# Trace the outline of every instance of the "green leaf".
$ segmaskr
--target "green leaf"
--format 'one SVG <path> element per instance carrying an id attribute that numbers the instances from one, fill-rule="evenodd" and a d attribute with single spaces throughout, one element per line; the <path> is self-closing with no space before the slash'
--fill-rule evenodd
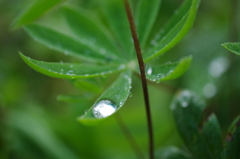
<path id="1" fill-rule="evenodd" d="M 14 20 L 13 25 L 14 28 L 21 27 L 19 26 L 25 25 L 35 20 L 41 16 L 49 10 L 63 2 L 67 1 L 65 0 L 38 0 L 33 3 L 26 9 Z"/>
<path id="2" fill-rule="evenodd" d="M 202 129 L 202 133 L 209 148 L 209 149 L 214 157 L 212 158 L 217 159 L 222 159 L 221 154 L 221 153 L 223 149 L 222 136 L 221 131 L 217 118 L 215 114 L 213 114 L 208 117 L 208 120 L 204 125 Z"/>
<path id="3" fill-rule="evenodd" d="M 145 62 L 149 61 L 157 56 L 161 55 L 170 49 L 178 43 L 185 36 L 192 26 L 195 19 L 198 6 L 200 0 L 186 0 L 181 7 L 177 10 L 173 16 L 166 24 L 162 30 L 164 32 L 156 36 L 150 43 L 154 46 L 153 47 L 143 54 L 143 55 Z"/>
<path id="4" fill-rule="evenodd" d="M 167 148 L 160 149 L 157 153 L 157 158 L 160 159 L 189 159 L 189 157 L 185 152 L 180 149 L 176 147 L 165 147 Z"/>
<path id="5" fill-rule="evenodd" d="M 182 138 L 185 144 L 189 150 L 191 152 L 194 159 L 213 159 L 211 154 L 205 142 L 205 139 L 199 131 L 199 126 L 201 122 L 202 113 L 205 108 L 206 107 L 204 102 L 195 93 L 185 90 L 178 93 L 171 106 L 175 120 L 178 131 Z"/>
<path id="6" fill-rule="evenodd" d="M 82 103 L 87 101 L 88 100 L 86 96 L 81 97 L 77 96 L 71 96 L 63 95 L 59 95 L 57 98 L 58 102 L 59 101 L 70 103 Z"/>
<path id="7" fill-rule="evenodd" d="M 108 25 L 113 33 L 117 39 L 119 44 L 120 44 L 122 51 L 126 57 L 127 59 L 132 57 L 133 51 L 133 45 L 131 33 L 128 20 L 127 21 L 127 17 L 123 2 L 122 0 L 99 0 L 99 4 L 106 18 Z"/>
<path id="8" fill-rule="evenodd" d="M 95 50 L 100 50 L 98 51 L 103 53 L 102 54 L 106 56 L 116 60 L 116 59 L 121 60 L 123 61 L 123 57 L 118 52 L 116 45 L 115 39 L 112 36 L 109 31 L 99 19 L 86 10 L 79 8 L 68 7 L 64 7 L 64 14 L 68 22 L 69 26 L 77 37 L 84 41 L 88 43 L 90 43 L 91 47 L 95 48 Z"/>
<path id="9" fill-rule="evenodd" d="M 161 1 L 162 0 L 141 0 L 140 2 L 139 0 L 138 9 L 137 7 L 136 25 L 138 33 L 140 43 L 142 48 L 144 48 L 144 46 L 152 28 L 157 16 L 158 11 L 160 7 Z"/>
<path id="10" fill-rule="evenodd" d="M 226 43 L 222 44 L 223 47 L 232 52 L 238 55 L 240 55 L 240 42 L 236 42 L 238 43 Z"/>
<path id="11" fill-rule="evenodd" d="M 24 28 L 27 33 L 35 40 L 51 49 L 62 52 L 66 55 L 68 55 L 82 59 L 87 61 L 98 62 L 105 62 L 110 60 L 112 59 L 106 58 L 104 57 L 106 56 L 101 55 L 99 51 L 97 52 L 90 46 L 86 42 L 75 39 L 75 38 L 53 30 L 47 27 L 37 24 L 32 24 L 25 27 Z"/>
<path id="12" fill-rule="evenodd" d="M 182 58 L 179 62 L 169 63 L 169 62 L 163 65 L 157 66 L 147 66 L 146 69 L 146 76 L 150 81 L 154 81 L 159 82 L 165 80 L 170 80 L 175 79 L 183 75 L 188 69 L 191 63 L 192 59 L 192 57 L 190 56 L 188 57 Z"/>
<path id="13" fill-rule="evenodd" d="M 90 79 L 86 80 L 78 80 L 74 82 L 74 85 L 78 88 L 83 91 L 95 93 L 100 93 L 102 91 L 97 84 L 98 83 L 95 83 L 91 81 L 90 80 Z"/>
<path id="14" fill-rule="evenodd" d="M 127 71 L 122 73 L 114 83 L 98 98 L 94 104 L 85 114 L 80 117 L 79 116 L 79 121 L 87 125 L 93 125 L 98 123 L 104 119 L 105 118 L 113 114 L 119 110 L 125 102 L 127 99 L 129 95 L 131 87 L 131 74 L 132 74 L 130 70 Z"/>
<path id="15" fill-rule="evenodd" d="M 240 148 L 240 116 L 238 116 L 235 121 L 234 120 L 233 124 L 231 124 L 235 126 L 230 126 L 230 130 L 228 134 L 227 138 L 225 142 L 225 145 L 223 155 L 223 159 L 239 159 L 240 157 L 240 150 L 239 152 Z"/>
<path id="16" fill-rule="evenodd" d="M 35 70 L 43 74 L 51 77 L 67 79 L 73 79 L 90 78 L 98 76 L 103 76 L 124 70 L 125 66 L 123 65 L 105 65 L 87 64 L 83 64 L 63 63 L 53 63 L 38 61 L 25 56 L 21 53 L 20 54 L 21 58 L 25 61 L 25 63 Z"/>

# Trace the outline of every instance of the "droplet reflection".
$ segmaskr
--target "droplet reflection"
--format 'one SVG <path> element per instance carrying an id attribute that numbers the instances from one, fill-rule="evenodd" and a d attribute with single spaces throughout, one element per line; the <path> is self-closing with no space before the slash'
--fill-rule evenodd
<path id="1" fill-rule="evenodd" d="M 99 102 L 94 106 L 93 111 L 93 113 L 94 117 L 98 118 L 101 119 L 99 118 L 104 118 L 109 116 L 115 112 L 116 110 L 116 105 L 111 102 L 112 101 L 107 100 L 103 100 Z"/>

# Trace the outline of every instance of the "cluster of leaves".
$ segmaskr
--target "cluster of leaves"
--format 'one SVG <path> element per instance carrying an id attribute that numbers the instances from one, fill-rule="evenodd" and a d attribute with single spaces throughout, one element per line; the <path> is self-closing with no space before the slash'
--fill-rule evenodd
<path id="1" fill-rule="evenodd" d="M 173 159 L 177 158 L 180 159 L 188 159 L 192 158 L 197 159 L 204 159 L 202 158 L 211 159 L 239 159 L 240 155 L 239 151 L 240 143 L 240 116 L 237 117 L 231 125 L 228 132 L 226 139 L 224 143 L 222 141 L 222 136 L 219 124 L 216 115 L 212 114 L 204 121 L 204 112 L 206 105 L 202 99 L 194 93 L 187 90 L 183 90 L 178 93 L 171 106 L 172 112 L 173 112 L 177 128 L 189 152 L 183 151 L 179 149 L 172 147 L 164 149 L 164 152 L 159 153 L 160 158 Z"/>
<path id="2" fill-rule="evenodd" d="M 23 26 L 25 31 L 36 41 L 52 49 L 80 60 L 78 63 L 57 63 L 45 62 L 34 60 L 20 53 L 20 55 L 27 64 L 35 70 L 48 76 L 53 77 L 72 80 L 76 86 L 81 86 L 99 93 L 99 91 L 91 78 L 96 77 L 100 77 L 115 73 L 121 73 L 114 83 L 100 96 L 89 110 L 78 119 L 85 124 L 94 124 L 114 113 L 125 103 L 130 93 L 133 73 L 139 74 L 131 36 L 130 30 L 122 0 L 102 0 L 98 2 L 103 16 L 99 17 L 82 8 L 69 5 L 63 5 L 60 10 L 66 19 L 66 23 L 68 24 L 69 34 L 61 32 L 56 29 L 37 23 L 31 22 L 53 7 L 65 1 L 63 0 L 55 0 L 50 3 L 46 0 L 38 0 L 20 15 L 15 22 L 15 27 Z M 184 37 L 191 27 L 194 21 L 200 0 L 185 0 L 175 13 L 160 30 L 155 34 L 151 32 L 158 13 L 161 1 L 157 0 L 147 1 L 149 0 L 137 1 L 132 0 L 131 3 L 139 38 L 143 52 L 143 57 L 146 64 L 146 69 L 147 79 L 158 83 L 163 80 L 167 80 L 176 79 L 186 72 L 190 65 L 192 57 L 187 57 L 183 58 L 177 62 L 169 62 L 161 65 L 151 66 L 150 61 L 166 52 L 174 46 Z M 75 98 L 62 96 L 58 98 L 67 101 L 76 100 Z M 39 4 L 45 6 L 38 9 Z M 33 11 L 37 8 L 37 12 Z M 154 34 L 154 37 L 149 36 Z"/>

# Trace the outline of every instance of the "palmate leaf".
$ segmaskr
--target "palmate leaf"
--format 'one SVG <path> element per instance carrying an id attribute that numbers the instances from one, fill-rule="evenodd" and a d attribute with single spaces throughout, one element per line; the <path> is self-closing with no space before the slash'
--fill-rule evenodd
<path id="1" fill-rule="evenodd" d="M 73 79 L 90 78 L 98 76 L 106 76 L 106 75 L 121 71 L 125 69 L 125 65 L 102 65 L 86 64 L 82 64 L 62 63 L 52 63 L 39 61 L 31 59 L 27 57 L 20 53 L 20 55 L 25 62 L 32 68 L 37 71 L 43 74 L 51 77 L 67 79 Z"/>
<path id="2" fill-rule="evenodd" d="M 158 82 L 166 80 L 170 80 L 175 79 L 179 77 L 185 73 L 188 69 L 191 63 L 192 59 L 192 57 L 191 56 L 183 58 L 178 62 L 171 63 L 171 62 L 158 66 L 147 66 L 146 69 L 146 77 L 151 81 Z"/>
<path id="3" fill-rule="evenodd" d="M 79 121 L 87 125 L 93 125 L 99 123 L 102 119 L 106 118 L 119 110 L 128 98 L 130 92 L 132 79 L 131 78 L 131 74 L 132 74 L 130 70 L 127 71 L 122 73 L 114 83 L 98 98 L 94 104 L 83 116 L 79 117 Z"/>
<path id="4" fill-rule="evenodd" d="M 49 10 L 63 2 L 68 1 L 66 0 L 50 0 L 52 1 L 46 0 L 37 0 L 26 9 L 14 20 L 13 25 L 14 28 L 21 27 L 19 26 L 25 25 L 35 20 L 41 16 Z"/>
<path id="5" fill-rule="evenodd" d="M 238 55 L 240 55 L 240 42 L 236 42 L 238 43 L 226 43 L 222 44 L 223 47 L 232 52 Z"/>
<path id="6" fill-rule="evenodd" d="M 88 61 L 97 62 L 105 62 L 111 60 L 111 58 L 107 57 L 106 59 L 105 55 L 101 55 L 101 51 L 99 50 L 94 49 L 88 42 L 82 41 L 79 40 L 75 38 L 56 31 L 45 26 L 43 26 L 39 24 L 31 24 L 24 27 L 25 31 L 34 39 L 40 43 L 50 48 L 51 49 L 59 51 L 67 55 L 70 55 L 74 57 Z"/>
<path id="7" fill-rule="evenodd" d="M 146 51 L 143 55 L 145 62 L 149 61 L 157 56 L 161 55 L 170 49 L 174 46 L 185 36 L 192 26 L 195 19 L 198 6 L 200 0 L 185 0 L 185 1 L 178 11 L 174 12 L 176 13 L 166 24 L 162 29 L 164 31 L 163 33 L 158 35 L 157 38 L 152 39 L 151 43 L 153 43 L 153 47 Z"/>
<path id="8" fill-rule="evenodd" d="M 202 117 L 202 113 L 205 108 L 206 107 L 204 102 L 195 94 L 189 91 L 185 90 L 178 93 L 171 106 L 172 112 L 173 112 L 177 128 L 185 144 L 191 153 L 194 159 L 214 159 L 209 149 L 207 144 L 206 144 L 204 136 L 199 132 L 199 126 L 201 122 Z"/>
<path id="9" fill-rule="evenodd" d="M 76 36 L 76 37 L 81 39 L 92 44 L 91 47 L 93 47 L 100 52 L 106 56 L 115 59 L 119 59 L 120 61 L 124 61 L 124 57 L 120 54 L 115 40 L 112 36 L 109 31 L 100 20 L 89 12 L 80 8 L 76 8 L 68 6 L 63 7 L 64 15 L 66 18 L 69 26 L 72 30 Z"/>

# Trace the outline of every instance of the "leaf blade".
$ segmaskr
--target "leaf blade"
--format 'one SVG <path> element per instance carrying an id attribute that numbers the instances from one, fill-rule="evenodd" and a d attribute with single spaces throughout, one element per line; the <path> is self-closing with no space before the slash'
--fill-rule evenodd
<path id="1" fill-rule="evenodd" d="M 27 64 L 36 71 L 48 76 L 57 78 L 70 79 L 93 78 L 91 77 L 93 77 L 106 75 L 121 71 L 124 69 L 120 64 L 120 66 L 116 65 L 105 65 L 105 66 L 90 64 L 81 64 L 61 63 L 56 63 L 44 62 L 31 59 L 25 56 L 21 53 L 19 53 L 21 57 L 24 61 Z"/>
<path id="2" fill-rule="evenodd" d="M 237 43 L 226 43 L 222 44 L 223 47 L 232 52 L 238 55 L 240 55 L 240 42 L 235 42 Z"/>
<path id="3" fill-rule="evenodd" d="M 46 0 L 38 0 L 26 9 L 14 20 L 13 25 L 14 28 L 17 28 L 23 25 L 25 25 L 35 20 L 52 8 L 59 4 L 64 2 L 68 0 L 50 0 L 52 1 Z"/>
<path id="4" fill-rule="evenodd" d="M 178 93 L 171 106 L 177 128 L 180 135 L 181 135 L 184 142 L 186 146 L 192 154 L 193 158 L 198 159 L 204 159 L 202 158 L 212 159 L 212 156 L 205 142 L 205 140 L 199 131 L 199 126 L 201 122 L 202 118 L 202 113 L 206 106 L 202 99 L 196 95 L 196 94 L 186 90 L 185 90 Z"/>
<path id="5" fill-rule="evenodd" d="M 89 110 L 83 115 L 77 119 L 82 123 L 88 125 L 94 125 L 113 114 L 120 109 L 127 99 L 131 88 L 131 74 L 132 74 L 130 70 L 123 72 L 113 84 L 100 96 Z"/>
<path id="6" fill-rule="evenodd" d="M 136 23 L 139 39 L 140 43 L 142 48 L 144 48 L 145 44 L 151 29 L 152 28 L 157 16 L 158 11 L 160 7 L 161 1 L 162 0 L 143 0 L 138 2 L 141 4 L 138 4 L 137 13 Z"/>
<path id="7" fill-rule="evenodd" d="M 208 120 L 203 126 L 202 131 L 203 137 L 204 137 L 206 142 L 208 146 L 210 151 L 211 151 L 214 158 L 215 159 L 222 159 L 221 154 L 221 153 L 223 149 L 222 136 L 221 131 L 217 118 L 215 114 L 211 114 L 208 118 Z"/>
<path id="8" fill-rule="evenodd" d="M 88 61 L 97 62 L 106 62 L 106 58 L 94 50 L 85 43 L 67 35 L 61 33 L 42 25 L 36 24 L 32 24 L 25 27 L 24 28 L 25 30 L 29 35 L 31 37 L 40 43 L 52 49 L 71 56 Z"/>
<path id="9" fill-rule="evenodd" d="M 146 77 L 151 81 L 158 82 L 166 80 L 170 80 L 175 79 L 181 76 L 187 71 L 190 66 L 192 59 L 192 57 L 190 56 L 188 57 L 182 58 L 179 62 L 169 63 L 164 64 L 164 65 L 149 67 L 146 68 Z"/>
<path id="10" fill-rule="evenodd" d="M 146 62 L 153 59 L 154 58 L 161 55 L 170 49 L 178 43 L 185 36 L 192 26 L 196 16 L 198 5 L 200 2 L 200 0 L 186 0 L 184 4 L 179 8 L 181 9 L 175 13 L 178 13 L 174 15 L 166 25 L 163 29 L 165 31 L 160 39 L 153 39 L 152 41 L 154 42 L 154 46 L 143 54 L 144 60 Z"/>

